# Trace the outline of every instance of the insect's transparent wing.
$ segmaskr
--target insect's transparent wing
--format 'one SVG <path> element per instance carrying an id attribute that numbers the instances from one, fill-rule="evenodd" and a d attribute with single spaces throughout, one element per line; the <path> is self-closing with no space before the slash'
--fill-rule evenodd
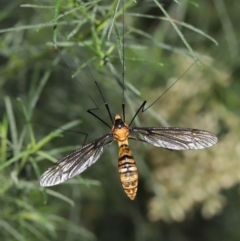
<path id="1" fill-rule="evenodd" d="M 51 186 L 56 185 L 65 181 L 81 173 L 94 163 L 99 159 L 103 152 L 103 147 L 106 140 L 111 134 L 106 134 L 100 138 L 78 149 L 72 153 L 63 158 L 57 162 L 52 166 L 45 171 L 40 178 L 40 186 Z"/>
<path id="2" fill-rule="evenodd" d="M 217 143 L 218 139 L 215 135 L 207 131 L 195 129 L 188 128 L 168 127 L 164 127 L 156 128 L 158 127 L 142 128 L 134 127 L 129 129 L 130 131 L 137 132 L 141 134 L 146 142 L 158 147 L 161 147 L 173 150 L 178 150 L 197 149 L 201 149 L 209 147 Z"/>

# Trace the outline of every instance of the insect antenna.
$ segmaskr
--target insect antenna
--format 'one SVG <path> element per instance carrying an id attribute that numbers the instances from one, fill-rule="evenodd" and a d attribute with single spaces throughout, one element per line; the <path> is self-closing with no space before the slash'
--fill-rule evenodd
<path id="1" fill-rule="evenodd" d="M 143 102 L 136 112 L 129 124 L 130 127 L 136 117 L 141 110 L 142 114 L 144 112 L 154 105 L 157 101 L 163 97 L 175 84 L 187 73 L 198 60 L 198 59 L 194 61 L 184 72 L 180 77 L 165 90 L 156 100 L 151 103 L 148 107 L 144 108 L 147 102 L 146 100 Z"/>

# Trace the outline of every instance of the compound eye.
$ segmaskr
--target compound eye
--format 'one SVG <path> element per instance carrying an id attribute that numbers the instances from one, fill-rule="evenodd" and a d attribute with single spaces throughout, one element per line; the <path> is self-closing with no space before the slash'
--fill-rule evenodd
<path id="1" fill-rule="evenodd" d="M 117 119 L 115 122 L 114 127 L 119 129 L 123 127 L 124 125 L 123 121 L 121 119 Z"/>

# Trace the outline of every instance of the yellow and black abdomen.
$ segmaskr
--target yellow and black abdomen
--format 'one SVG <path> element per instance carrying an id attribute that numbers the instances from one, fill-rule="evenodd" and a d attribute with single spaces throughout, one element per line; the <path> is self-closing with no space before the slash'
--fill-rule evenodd
<path id="1" fill-rule="evenodd" d="M 127 195 L 133 201 L 135 197 L 137 192 L 138 182 L 138 174 L 136 164 L 134 159 L 132 153 L 127 144 L 121 144 L 119 148 L 119 153 L 118 166 L 120 178 L 123 188 Z"/>

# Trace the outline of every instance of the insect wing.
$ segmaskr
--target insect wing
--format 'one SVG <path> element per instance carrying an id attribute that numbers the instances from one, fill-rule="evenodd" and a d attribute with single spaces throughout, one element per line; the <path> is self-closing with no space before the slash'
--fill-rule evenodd
<path id="1" fill-rule="evenodd" d="M 56 185 L 65 181 L 81 173 L 94 163 L 99 159 L 103 152 L 103 147 L 107 138 L 111 135 L 107 134 L 100 138 L 78 149 L 74 152 L 68 155 L 60 160 L 52 166 L 45 171 L 40 178 L 40 186 L 51 186 Z"/>
<path id="2" fill-rule="evenodd" d="M 215 135 L 207 131 L 195 129 L 188 128 L 168 127 L 162 127 L 142 128 L 134 127 L 129 129 L 132 132 L 137 132 L 141 134 L 146 142 L 158 147 L 161 147 L 173 150 L 201 149 L 209 147 L 217 143 L 218 139 Z"/>

